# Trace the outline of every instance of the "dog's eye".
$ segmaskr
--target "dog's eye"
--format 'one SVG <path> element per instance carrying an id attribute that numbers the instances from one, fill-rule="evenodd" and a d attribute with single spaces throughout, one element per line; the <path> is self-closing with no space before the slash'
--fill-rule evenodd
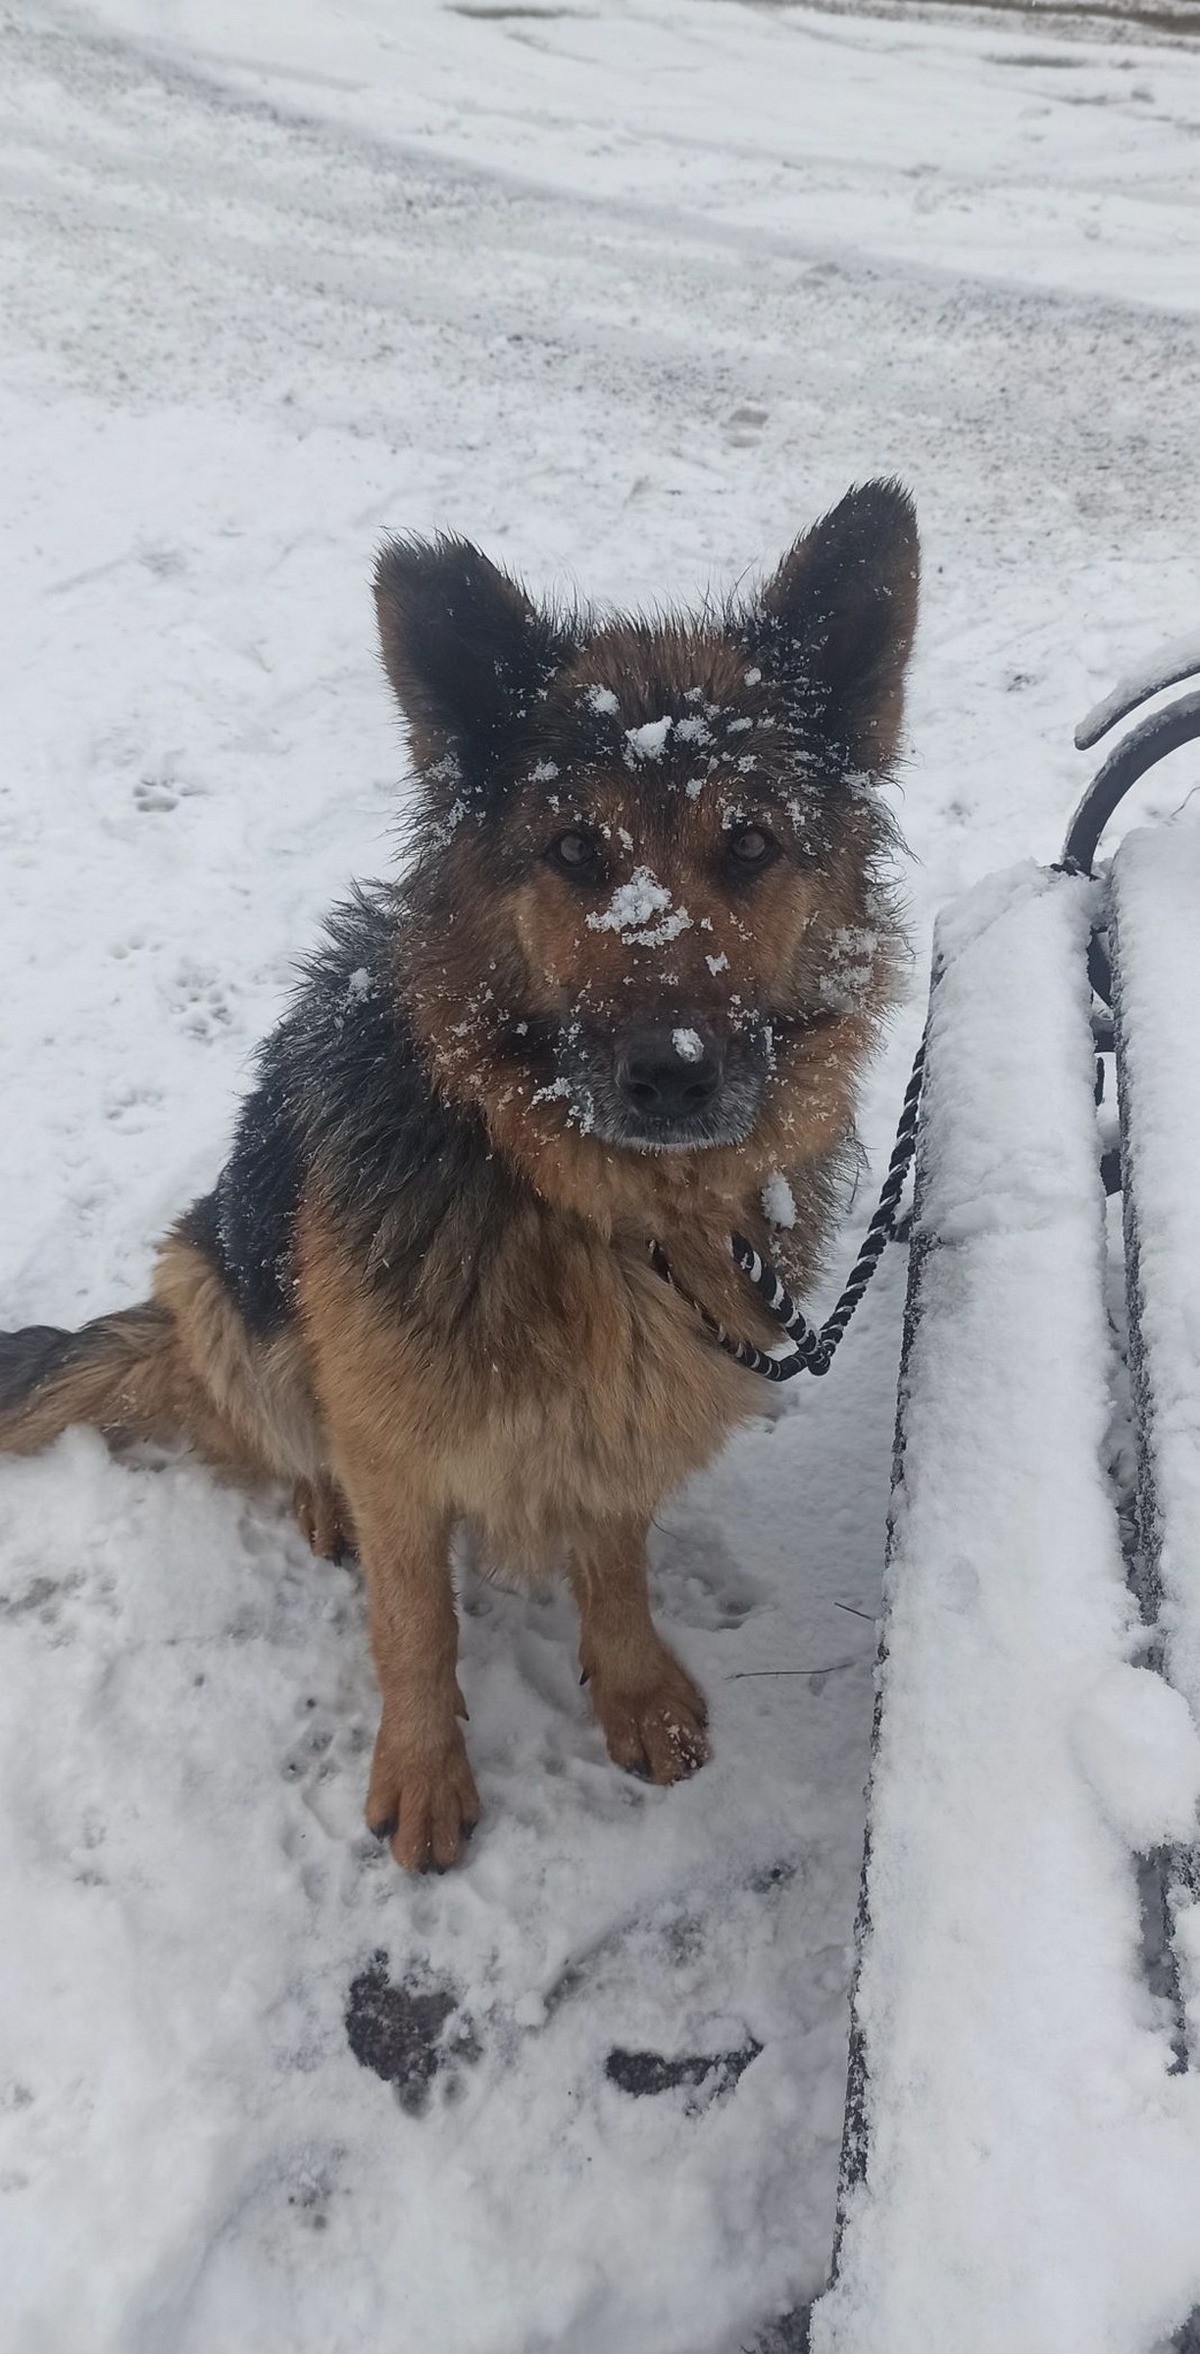
<path id="1" fill-rule="evenodd" d="M 579 829 L 570 829 L 560 836 L 549 846 L 547 857 L 564 872 L 574 877 L 583 877 L 595 868 L 598 857 L 598 846 L 590 835 Z"/>
<path id="2" fill-rule="evenodd" d="M 755 826 L 742 826 L 731 830 L 726 841 L 727 856 L 734 867 L 748 871 L 765 866 L 775 855 L 777 846 L 773 840 L 762 828 Z"/>

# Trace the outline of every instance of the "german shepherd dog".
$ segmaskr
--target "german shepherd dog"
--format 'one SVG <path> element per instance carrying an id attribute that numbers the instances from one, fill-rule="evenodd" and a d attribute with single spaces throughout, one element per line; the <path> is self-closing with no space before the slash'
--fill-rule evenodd
<path id="1" fill-rule="evenodd" d="M 451 1539 L 464 1530 L 480 1564 L 536 1575 L 564 1566 L 581 1615 L 580 1665 L 613 1760 L 664 1785 L 691 1774 L 708 1756 L 704 1697 L 655 1629 L 648 1606 L 644 1542 L 655 1509 L 762 1401 L 758 1379 L 711 1343 L 691 1299 L 747 1340 L 775 1337 L 727 1247 L 735 1228 L 776 1259 L 794 1289 L 812 1283 L 852 1137 L 855 1085 L 894 992 L 899 933 L 886 882 L 895 838 L 878 789 L 895 755 L 917 600 L 918 543 L 910 498 L 893 482 L 858 487 L 796 543 L 761 591 L 690 618 L 617 619 L 545 610 L 465 540 L 391 541 L 374 580 L 384 664 L 407 723 L 420 803 L 414 857 L 404 880 L 364 890 L 336 912 L 288 1012 L 265 1045 L 224 1172 L 161 1243 L 150 1300 L 67 1332 L 40 1326 L 0 1336 L 0 1449 L 30 1453 L 78 1422 L 119 1441 L 184 1440 L 228 1476 L 290 1481 L 313 1548 L 331 1556 L 352 1541 L 362 1562 L 382 1707 L 365 1812 L 402 1866 L 445 1868 L 459 1859 L 480 1807 L 460 1725 Z M 677 1289 L 651 1263 L 652 1242 L 667 1256 Z"/>

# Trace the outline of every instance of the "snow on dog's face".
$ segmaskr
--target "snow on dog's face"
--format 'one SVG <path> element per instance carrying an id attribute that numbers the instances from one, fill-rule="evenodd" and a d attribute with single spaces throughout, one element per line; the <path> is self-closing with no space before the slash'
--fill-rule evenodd
<path id="1" fill-rule="evenodd" d="M 910 501 L 895 484 L 856 490 L 796 545 L 758 597 L 698 619 L 607 621 L 542 611 L 466 542 L 393 543 L 380 560 L 376 591 L 386 665 L 409 724 L 423 791 L 423 854 L 412 892 L 422 943 L 418 1015 L 444 1078 L 486 1102 L 505 1073 L 527 1115 L 639 1153 L 741 1146 L 797 1079 L 799 1035 L 843 1017 L 875 1015 L 889 984 L 894 934 L 878 869 L 892 832 L 876 788 L 894 753 L 916 609 L 917 541 Z"/>

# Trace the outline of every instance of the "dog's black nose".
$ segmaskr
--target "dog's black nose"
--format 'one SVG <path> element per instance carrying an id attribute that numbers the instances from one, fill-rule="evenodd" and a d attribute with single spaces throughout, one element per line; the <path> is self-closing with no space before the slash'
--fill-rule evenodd
<path id="1" fill-rule="evenodd" d="M 623 1100 L 649 1121 L 683 1121 L 708 1106 L 720 1087 L 724 1060 L 716 1041 L 693 1026 L 682 1024 L 675 1026 L 658 1025 L 642 1028 L 627 1038 L 616 1060 L 616 1082 Z"/>

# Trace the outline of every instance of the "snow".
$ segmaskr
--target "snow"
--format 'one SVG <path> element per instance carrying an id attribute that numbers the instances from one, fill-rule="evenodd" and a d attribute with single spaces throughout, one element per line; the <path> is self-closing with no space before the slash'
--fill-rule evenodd
<path id="1" fill-rule="evenodd" d="M 1120 720 L 1152 696 L 1200 672 L 1200 633 L 1194 630 L 1159 647 L 1141 663 L 1125 672 L 1106 696 L 1090 710 L 1076 728 L 1074 739 L 1077 749 L 1090 749 Z"/>
<path id="2" fill-rule="evenodd" d="M 776 1171 L 769 1178 L 762 1191 L 762 1205 L 769 1222 L 778 1229 L 787 1229 L 795 1226 L 797 1215 L 796 1203 L 786 1177 L 782 1172 Z"/>
<path id="3" fill-rule="evenodd" d="M 625 739 L 628 757 L 631 765 L 660 761 L 663 757 L 673 724 L 670 716 L 627 730 Z"/>
<path id="4" fill-rule="evenodd" d="M 697 713 L 674 723 L 674 732 L 677 740 L 703 746 L 710 745 L 713 741 L 712 729 L 707 718 Z"/>
<path id="5" fill-rule="evenodd" d="M 682 608 L 766 565 L 853 480 L 894 469 L 914 486 L 926 548 L 924 606 L 898 815 L 912 846 L 913 989 L 864 1093 L 863 1135 L 879 1172 L 920 1028 L 933 910 L 1016 856 L 1052 857 L 1082 780 L 1069 726 L 1142 647 L 1171 639 L 1194 611 L 1198 58 L 1190 49 L 1056 37 L 1039 24 L 873 20 L 705 0 L 601 0 L 534 17 L 373 0 L 29 2 L 6 23 L 2 584 L 0 1322 L 75 1321 L 144 1292 L 153 1239 L 216 1171 L 253 1055 L 330 900 L 403 850 L 403 745 L 374 651 L 369 568 L 382 532 L 459 529 L 539 588 Z M 0 1467 L 0 2318 L 10 2354 L 409 2354 L 732 2354 L 826 2277 L 841 2119 L 848 1984 L 904 1271 L 891 1252 L 829 1380 L 786 1395 L 665 1513 L 653 1545 L 657 1611 L 713 1700 L 714 1763 L 681 1791 L 647 1791 L 610 1768 L 576 1682 L 570 1609 L 463 1581 L 463 1681 L 486 1816 L 464 1874 L 410 1887 L 365 1839 L 360 1810 L 375 1707 L 355 1578 L 312 1561 L 282 1509 L 223 1490 L 189 1464 L 116 1464 L 80 1433 L 43 1460 Z M 1105 2230 L 1118 2177 L 1146 2244 L 1108 2232 L 1097 2277 L 1129 2264 L 1129 2310 L 1194 2186 L 1181 2083 L 1163 2096 L 1157 2035 L 1139 2026 L 1147 2087 L 1117 2163 L 1104 2105 L 1128 2097 L 1128 2047 L 1091 2075 Z M 348 1998 L 382 1949 L 395 1985 L 450 1990 L 467 2030 L 415 2115 L 349 2049 Z M 613 2051 L 736 2056 L 763 2047 L 744 2068 L 635 2098 L 605 2071 Z M 1014 2200 L 1064 2189 L 1038 2124 L 1010 2155 Z M 1073 1801 L 1120 1884 L 1119 1837 L 1072 1749 Z M 1166 2249 L 1149 2345 L 1178 2321 L 1179 2267 Z M 1130 1659 L 1094 1636 L 1078 1706 Z M 1158 2217 L 1162 2138 L 1179 2129 L 1179 2173 Z M 830 1265 L 831 1298 L 858 1241 L 856 1212 Z M 1181 1925 L 1200 2020 L 1200 1927 Z M 1179 777 L 1141 789 L 1150 808 L 1179 802 Z M 1017 1033 L 1005 974 L 994 1045 Z"/>
<path id="6" fill-rule="evenodd" d="M 672 1041 L 675 1053 L 682 1061 L 695 1062 L 701 1059 L 704 1051 L 702 1041 L 696 1031 L 690 1028 L 676 1028 L 672 1034 Z"/>
<path id="7" fill-rule="evenodd" d="M 1081 2354 L 1151 2345 L 1186 2319 L 1200 2295 L 1200 2079 L 1175 2072 L 1170 2018 L 1143 1979 L 1135 1850 L 1191 1827 L 1200 1783 L 1200 1742 L 1184 1702 L 1134 1659 L 1141 1632 L 1126 1581 L 1104 1458 L 1112 1409 L 1086 951 L 1096 889 L 1025 865 L 978 886 L 938 926 L 940 976 L 932 997 L 920 1187 L 921 1310 L 907 1367 L 903 1470 L 889 1570 L 882 1724 L 873 1786 L 870 1909 L 858 1997 L 867 2050 L 870 2147 L 866 2182 L 852 2192 L 837 2284 L 814 2314 L 813 2354 Z"/>
<path id="8" fill-rule="evenodd" d="M 624 944 L 654 947 L 668 944 L 691 926 L 692 918 L 685 908 L 675 906 L 670 890 L 656 878 L 648 868 L 639 865 L 626 882 L 616 885 L 605 908 L 588 913 L 586 920 L 589 929 L 616 932 Z"/>
<path id="9" fill-rule="evenodd" d="M 1164 1843 L 1194 1840 L 1198 1831 L 1197 1808 L 1200 1798 L 1200 1737 L 1186 1701 L 1160 1674 L 1147 1668 L 1126 1664 L 1109 1670 L 1080 1704 L 1071 1731 L 1076 1755 L 1113 1828 L 1132 1851 L 1148 1852 Z"/>

